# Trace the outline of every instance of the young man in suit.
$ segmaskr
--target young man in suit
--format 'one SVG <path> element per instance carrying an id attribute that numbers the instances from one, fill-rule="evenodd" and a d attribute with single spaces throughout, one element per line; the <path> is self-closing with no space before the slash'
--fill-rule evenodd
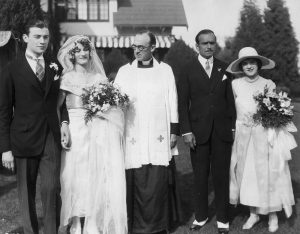
<path id="1" fill-rule="evenodd" d="M 219 233 L 228 233 L 229 229 L 228 216 L 229 192 L 229 172 L 231 152 L 231 148 L 233 140 L 233 132 L 235 120 L 235 113 L 234 100 L 230 80 L 225 72 L 227 67 L 225 63 L 215 58 L 214 55 L 216 48 L 216 37 L 213 31 L 207 29 L 199 32 L 195 39 L 199 56 L 185 66 L 183 74 L 179 79 L 178 87 L 179 113 L 179 119 L 181 131 L 185 142 L 190 148 L 191 159 L 194 176 L 195 192 L 194 196 L 195 200 L 195 220 L 190 229 L 197 230 L 204 226 L 208 219 L 208 178 L 211 169 L 214 186 L 217 222 Z"/>
<path id="2" fill-rule="evenodd" d="M 44 221 L 44 234 L 51 234 L 57 233 L 58 221 L 57 212 L 59 209 L 59 182 L 60 160 L 61 143 L 67 143 L 69 138 L 68 127 L 67 125 L 68 117 L 65 104 L 62 109 L 62 120 L 65 123 L 60 124 L 57 111 L 57 100 L 60 84 L 57 64 L 50 64 L 43 55 L 47 48 L 49 41 L 49 31 L 47 22 L 42 19 L 32 19 L 27 26 L 26 31 L 23 35 L 23 39 L 26 44 L 26 52 L 10 63 L 2 72 L 0 79 L 0 149 L 2 153 L 2 162 L 5 167 L 13 171 L 16 166 L 19 198 L 21 214 L 23 221 L 24 234 L 38 234 L 38 223 L 35 205 L 36 185 L 37 176 L 39 170 L 41 181 L 41 198 L 43 207 Z"/>

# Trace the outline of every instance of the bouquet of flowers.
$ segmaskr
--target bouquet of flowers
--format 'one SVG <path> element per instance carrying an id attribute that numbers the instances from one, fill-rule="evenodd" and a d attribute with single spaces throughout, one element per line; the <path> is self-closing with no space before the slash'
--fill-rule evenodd
<path id="1" fill-rule="evenodd" d="M 292 122 L 293 114 L 293 107 L 291 104 L 291 99 L 287 95 L 287 93 L 283 92 L 278 93 L 274 90 L 270 90 L 266 85 L 263 92 L 264 93 L 259 93 L 253 96 L 258 105 L 258 111 L 253 115 L 253 119 L 255 123 L 262 124 L 263 127 L 268 129 L 269 128 L 277 129 L 285 127 Z"/>
<path id="2" fill-rule="evenodd" d="M 87 110 L 85 116 L 84 120 L 85 118 L 86 123 L 91 120 L 95 116 L 96 116 L 98 112 L 102 112 L 103 113 L 107 111 L 112 107 L 119 107 L 123 109 L 124 108 L 129 104 L 129 98 L 127 94 L 123 93 L 116 87 L 111 83 L 99 83 L 97 84 L 85 89 L 86 92 L 81 96 L 83 104 Z"/>

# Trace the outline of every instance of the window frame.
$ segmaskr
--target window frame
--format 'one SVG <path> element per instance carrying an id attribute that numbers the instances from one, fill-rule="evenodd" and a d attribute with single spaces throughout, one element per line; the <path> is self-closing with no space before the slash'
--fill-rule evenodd
<path id="1" fill-rule="evenodd" d="M 76 19 L 68 19 L 68 10 L 70 9 L 69 6 L 69 0 L 64 0 L 66 12 L 65 19 L 61 21 L 64 22 L 109 22 L 110 16 L 110 11 L 109 0 L 107 0 L 107 19 L 101 19 L 100 10 L 100 1 L 102 0 L 97 0 L 97 13 L 98 11 L 97 19 L 89 19 L 90 17 L 90 4 L 89 6 L 90 0 L 86 0 L 87 4 L 87 19 L 78 19 L 79 12 L 78 5 L 78 0 L 75 0 L 75 8 L 74 8 L 76 12 Z"/>

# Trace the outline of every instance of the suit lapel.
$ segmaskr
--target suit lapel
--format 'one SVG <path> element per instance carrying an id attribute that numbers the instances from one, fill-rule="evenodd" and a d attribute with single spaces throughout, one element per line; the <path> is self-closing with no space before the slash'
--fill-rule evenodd
<path id="1" fill-rule="evenodd" d="M 45 91 L 45 97 L 46 97 L 50 89 L 51 85 L 53 81 L 53 79 L 51 73 L 52 73 L 49 66 L 49 62 L 45 60 L 45 78 L 44 76 L 46 84 Z"/>
<path id="2" fill-rule="evenodd" d="M 202 77 L 208 80 L 210 79 L 205 70 L 198 59 L 197 57 L 196 63 L 197 61 L 197 66 L 200 67 L 201 73 L 202 73 L 201 76 Z"/>
<path id="3" fill-rule="evenodd" d="M 210 90 L 212 91 L 216 88 L 217 84 L 221 81 L 222 75 L 223 74 L 222 71 L 222 67 L 221 67 L 219 62 L 218 60 L 214 58 L 213 66 L 210 79 L 211 79 L 211 83 Z"/>
<path id="4" fill-rule="evenodd" d="M 30 83 L 31 83 L 33 87 L 35 87 L 42 95 L 43 93 L 43 92 L 40 85 L 38 80 L 34 72 L 30 66 L 24 54 L 21 59 L 21 73 L 26 75 L 24 75 L 24 79 L 28 80 L 26 81 Z"/>

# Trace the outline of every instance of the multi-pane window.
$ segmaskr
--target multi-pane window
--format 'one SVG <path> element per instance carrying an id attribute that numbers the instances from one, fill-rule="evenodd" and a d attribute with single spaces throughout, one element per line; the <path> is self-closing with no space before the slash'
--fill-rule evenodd
<path id="1" fill-rule="evenodd" d="M 57 11 L 59 14 L 60 19 L 65 20 L 96 20 L 105 21 L 109 20 L 109 0 L 57 0 Z"/>

